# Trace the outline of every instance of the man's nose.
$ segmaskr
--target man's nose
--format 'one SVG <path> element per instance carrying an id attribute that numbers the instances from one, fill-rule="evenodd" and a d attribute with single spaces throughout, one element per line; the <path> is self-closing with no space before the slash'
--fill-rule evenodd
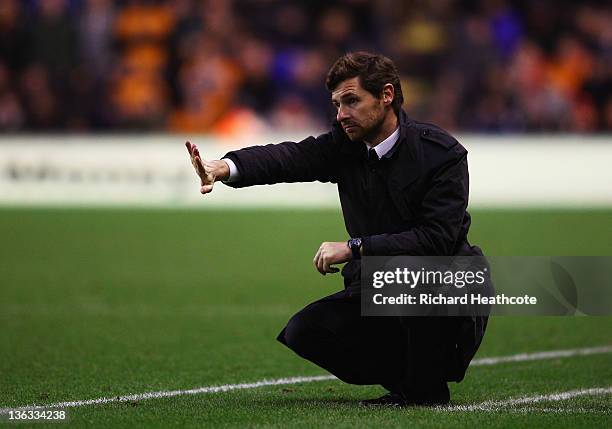
<path id="1" fill-rule="evenodd" d="M 342 120 L 349 118 L 349 116 L 346 112 L 345 108 L 341 107 L 339 107 L 337 112 L 337 116 L 336 118 L 338 122 L 342 122 Z"/>

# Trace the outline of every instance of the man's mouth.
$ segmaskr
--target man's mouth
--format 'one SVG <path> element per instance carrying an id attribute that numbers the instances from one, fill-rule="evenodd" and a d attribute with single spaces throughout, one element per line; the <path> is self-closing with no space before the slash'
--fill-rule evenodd
<path id="1" fill-rule="evenodd" d="M 349 125 L 347 125 L 343 126 L 343 127 L 346 133 L 347 132 L 351 131 L 357 128 L 357 126 L 353 124 Z"/>

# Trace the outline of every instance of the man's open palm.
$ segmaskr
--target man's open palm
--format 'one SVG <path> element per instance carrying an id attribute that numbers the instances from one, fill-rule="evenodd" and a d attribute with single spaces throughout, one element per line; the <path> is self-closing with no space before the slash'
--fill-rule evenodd
<path id="1" fill-rule="evenodd" d="M 200 191 L 203 195 L 211 192 L 216 178 L 213 172 L 213 166 L 206 161 L 202 160 L 198 149 L 196 145 L 186 141 L 186 146 L 190 156 L 191 162 L 196 172 L 200 179 L 201 183 Z"/>

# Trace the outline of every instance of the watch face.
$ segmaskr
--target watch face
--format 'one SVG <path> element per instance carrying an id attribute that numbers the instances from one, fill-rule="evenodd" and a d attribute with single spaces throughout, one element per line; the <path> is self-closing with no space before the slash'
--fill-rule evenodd
<path id="1" fill-rule="evenodd" d="M 361 259 L 360 249 L 362 242 L 361 238 L 352 238 L 349 242 L 349 247 L 351 250 L 354 259 L 356 260 Z"/>

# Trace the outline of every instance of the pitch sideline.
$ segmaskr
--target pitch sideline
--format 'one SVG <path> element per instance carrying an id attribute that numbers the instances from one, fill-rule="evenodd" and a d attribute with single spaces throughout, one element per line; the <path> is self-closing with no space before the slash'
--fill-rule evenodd
<path id="1" fill-rule="evenodd" d="M 600 387 L 581 389 L 542 395 L 527 396 L 502 400 L 488 400 L 478 404 L 466 405 L 453 405 L 445 407 L 439 407 L 438 409 L 444 411 L 495 411 L 506 410 L 508 407 L 514 411 L 522 411 L 524 408 L 517 408 L 517 406 L 534 404 L 542 402 L 555 402 L 562 401 L 582 396 L 594 396 L 612 394 L 612 386 L 607 387 Z M 564 410 L 557 408 L 552 409 L 543 409 L 547 412 L 559 412 Z M 537 411 L 539 408 L 526 408 L 530 411 Z M 582 409 L 576 411 L 583 412 L 589 411 Z"/>
<path id="2" fill-rule="evenodd" d="M 337 379 L 334 375 L 302 376 L 269 380 L 262 380 L 255 382 L 202 387 L 184 390 L 162 391 L 111 397 L 105 397 L 94 399 L 62 402 L 39 405 L 34 404 L 17 407 L 0 408 L 0 414 L 6 414 L 11 411 L 24 410 L 31 410 L 57 408 L 71 408 L 92 405 L 98 405 L 117 402 L 125 402 L 209 393 L 214 393 L 257 388 L 259 387 L 285 385 L 331 380 Z M 537 352 L 528 354 L 524 353 L 515 355 L 486 358 L 474 359 L 470 366 L 480 366 L 493 365 L 502 363 L 540 360 L 599 354 L 612 353 L 612 346 L 603 346 L 587 348 Z M 474 411 L 481 407 L 493 407 L 497 403 L 498 408 L 509 405 L 515 405 L 527 401 L 526 403 L 538 402 L 537 398 L 553 398 L 549 400 L 563 400 L 554 398 L 560 397 L 564 399 L 569 395 L 579 396 L 589 394 L 603 394 L 612 393 L 612 387 L 608 387 L 556 393 L 556 394 L 505 400 L 506 401 L 486 401 L 481 404 L 441 408 L 453 410 L 457 407 L 457 411 L 461 411 L 463 406 L 464 411 Z"/>

